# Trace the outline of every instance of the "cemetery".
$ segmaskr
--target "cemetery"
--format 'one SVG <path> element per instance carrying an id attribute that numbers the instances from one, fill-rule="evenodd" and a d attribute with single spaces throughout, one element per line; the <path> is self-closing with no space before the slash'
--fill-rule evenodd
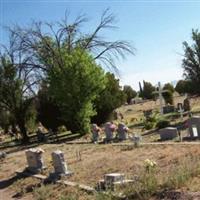
<path id="1" fill-rule="evenodd" d="M 198 21 L 199 17 L 199 5 L 195 2 L 189 2 L 184 8 L 181 2 L 141 2 L 121 1 L 100 2 L 58 1 L 52 2 L 44 1 L 38 2 L 30 1 L 24 2 L 2 1 L 0 5 L 2 13 L 0 17 L 0 175 L 0 200 L 125 200 L 200 200 L 200 33 Z M 87 13 L 78 15 L 78 7 Z M 118 11 L 120 20 L 115 14 L 111 10 Z M 63 8 L 72 8 L 72 14 Z M 33 17 L 31 24 L 24 23 Z M 186 6 L 187 10 L 188 20 L 185 19 Z M 119 22 L 119 33 L 116 29 Z M 62 11 L 65 15 L 60 19 Z M 136 8 L 140 12 L 133 12 Z"/>
<path id="2" fill-rule="evenodd" d="M 61 194 L 65 195 L 66 192 L 73 197 L 74 193 L 78 195 L 80 199 L 90 199 L 97 198 L 97 195 L 106 196 L 108 191 L 112 190 L 114 196 L 122 194 L 120 191 L 126 192 L 131 187 L 135 187 L 134 185 L 145 170 L 149 171 L 149 167 L 146 168 L 145 160 L 149 160 L 148 162 L 151 170 L 151 162 L 155 162 L 160 175 L 158 179 L 163 179 L 167 172 L 169 177 L 173 175 L 175 169 L 187 163 L 187 168 L 194 167 L 194 171 L 198 167 L 196 162 L 199 158 L 200 152 L 198 139 L 199 135 L 199 121 L 198 112 L 200 99 L 195 98 L 190 100 L 192 109 L 196 115 L 190 116 L 183 114 L 183 118 L 177 110 L 177 115 L 173 116 L 169 127 L 158 129 L 152 129 L 153 131 L 149 133 L 142 128 L 138 121 L 132 122 L 131 118 L 136 117 L 144 116 L 145 110 L 151 106 L 152 110 L 148 112 L 147 117 L 157 110 L 160 113 L 159 99 L 156 103 L 152 101 L 145 102 L 143 105 L 135 105 L 123 106 L 119 109 L 123 114 L 125 119 L 123 122 L 115 121 L 110 122 L 100 127 L 92 123 L 91 128 L 94 132 L 89 138 L 67 139 L 65 142 L 57 143 L 57 139 L 51 140 L 56 142 L 48 142 L 42 143 L 35 147 L 30 144 L 25 149 L 16 146 L 6 147 L 1 146 L 2 155 L 0 176 L 2 181 L 0 187 L 5 191 L 4 186 L 9 182 L 8 177 L 16 179 L 9 187 L 9 193 L 14 192 L 13 188 L 17 188 L 17 194 L 23 198 L 34 199 L 35 193 L 28 192 L 30 185 L 42 196 L 42 190 L 48 190 L 48 198 L 58 198 Z M 187 121 L 188 118 L 188 126 L 179 130 L 180 122 Z M 179 137 L 180 130 L 184 140 L 177 142 Z M 178 97 L 175 101 L 180 102 L 184 100 L 184 97 Z M 48 184 L 44 186 L 37 186 L 46 182 L 46 180 Z M 126 110 L 131 109 L 132 111 L 126 114 Z M 193 190 L 193 185 L 186 185 Z M 191 136 L 191 140 L 186 139 Z M 194 182 L 198 185 L 200 182 Z M 135 143 L 139 143 L 138 147 Z M 176 165 L 172 164 L 176 161 Z M 49 192 L 52 190 L 56 192 Z"/>

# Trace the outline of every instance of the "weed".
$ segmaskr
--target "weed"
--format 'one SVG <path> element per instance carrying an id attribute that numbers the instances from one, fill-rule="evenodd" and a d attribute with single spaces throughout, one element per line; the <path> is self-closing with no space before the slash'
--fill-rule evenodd
<path id="1" fill-rule="evenodd" d="M 40 186 L 42 187 L 36 188 L 34 189 L 33 194 L 35 200 L 49 200 L 52 194 L 51 190 L 52 189 L 44 185 Z"/>

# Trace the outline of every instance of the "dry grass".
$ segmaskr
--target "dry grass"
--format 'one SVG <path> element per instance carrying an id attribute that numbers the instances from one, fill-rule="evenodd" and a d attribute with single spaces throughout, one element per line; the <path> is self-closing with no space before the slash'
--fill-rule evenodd
<path id="1" fill-rule="evenodd" d="M 58 149 L 63 151 L 68 164 L 69 169 L 75 173 L 69 180 L 86 184 L 90 186 L 95 186 L 98 180 L 103 178 L 105 173 L 116 172 L 121 172 L 126 174 L 128 178 L 132 178 L 135 175 L 140 175 L 143 168 L 145 159 L 150 159 L 157 162 L 159 170 L 157 174 L 161 183 L 167 174 L 171 173 L 170 170 L 186 157 L 200 157 L 200 149 L 198 145 L 169 145 L 165 144 L 161 145 L 146 145 L 139 148 L 135 148 L 131 150 L 124 151 L 120 146 L 113 146 L 110 144 L 105 145 L 83 144 L 49 144 L 41 145 L 39 146 L 45 150 L 44 157 L 45 165 L 47 166 L 46 175 L 53 171 L 51 159 L 51 152 Z M 22 199 L 37 199 L 37 194 L 42 194 L 38 196 L 49 193 L 48 199 L 80 199 L 84 200 L 88 199 L 102 199 L 102 197 L 88 195 L 76 188 L 54 185 L 48 185 L 40 189 L 36 187 L 39 183 L 39 181 L 32 178 L 25 179 L 21 179 L 10 186 L 0 191 L 0 198 L 2 194 L 4 200 L 11 199 L 9 195 L 15 193 L 19 193 L 23 194 Z M 15 147 L 15 152 L 11 153 L 4 161 L 0 161 L 0 179 L 5 180 L 15 176 L 15 170 L 25 168 L 26 162 L 24 150 L 19 150 Z M 158 102 L 149 101 L 144 104 L 125 106 L 120 108 L 125 117 L 125 121 L 132 124 L 141 122 L 137 119 L 141 119 L 143 115 L 142 111 L 151 108 L 158 108 Z M 200 177 L 195 175 L 192 179 L 188 179 L 186 184 L 183 187 L 192 191 L 198 191 L 200 184 Z M 200 98 L 195 98 L 191 100 L 192 106 L 192 111 L 200 111 Z M 158 135 L 149 135 L 144 138 L 145 141 L 154 141 L 158 139 Z M 135 127 L 131 130 L 138 133 L 141 132 L 141 128 Z M 81 160 L 79 160 L 76 155 L 79 151 L 81 155 Z M 180 102 L 184 99 L 181 97 L 176 99 L 176 102 Z M 29 190 L 32 185 L 32 191 L 27 194 L 27 186 Z"/>
<path id="2" fill-rule="evenodd" d="M 160 179 L 174 166 L 184 158 L 188 156 L 200 157 L 200 149 L 198 145 L 193 146 L 191 145 L 184 146 L 180 145 L 174 146 L 167 145 L 157 146 L 145 146 L 128 151 L 122 151 L 120 147 L 109 145 L 95 145 L 91 144 L 81 145 L 67 145 L 65 144 L 55 145 L 42 145 L 41 148 L 45 149 L 44 157 L 45 163 L 48 167 L 46 174 L 53 170 L 51 164 L 51 157 L 50 155 L 53 150 L 59 149 L 64 151 L 66 159 L 68 163 L 70 169 L 74 172 L 73 176 L 69 178 L 69 180 L 90 185 L 94 187 L 98 180 L 102 178 L 105 173 L 116 172 L 121 172 L 126 174 L 130 179 L 135 175 L 139 175 L 143 166 L 145 159 L 150 159 L 155 161 L 158 163 L 159 173 Z M 0 178 L 3 179 L 14 176 L 15 170 L 26 167 L 26 163 L 24 151 L 20 151 L 15 153 L 10 154 L 6 160 L 1 164 Z M 33 183 L 32 177 L 28 179 L 20 180 L 14 183 L 14 186 L 10 189 L 20 192 L 18 189 L 21 188 L 22 192 L 24 191 L 22 185 L 27 186 Z M 77 148 L 81 153 L 82 160 L 78 161 L 76 158 L 76 154 Z M 55 195 L 60 193 L 58 189 L 59 187 L 55 186 Z M 86 194 L 85 197 L 90 198 Z M 80 191 L 75 191 L 79 194 Z"/>

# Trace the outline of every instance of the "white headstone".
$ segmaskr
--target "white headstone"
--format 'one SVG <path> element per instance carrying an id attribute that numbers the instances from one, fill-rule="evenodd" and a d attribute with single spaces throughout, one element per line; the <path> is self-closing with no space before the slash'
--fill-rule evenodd
<path id="1" fill-rule="evenodd" d="M 116 173 L 112 173 L 108 174 L 105 174 L 104 177 L 105 185 L 110 186 L 108 185 L 112 185 L 117 182 L 121 182 L 122 183 L 125 179 L 125 175 L 124 174 Z"/>
<path id="2" fill-rule="evenodd" d="M 67 165 L 65 161 L 63 152 L 59 150 L 55 150 L 57 151 L 52 152 L 52 159 L 55 172 L 55 174 L 62 174 L 64 175 L 71 174 L 70 170 L 69 172 L 67 166 Z"/>
<path id="3" fill-rule="evenodd" d="M 44 151 L 40 148 L 31 148 L 33 149 L 29 149 L 25 151 L 26 156 L 27 160 L 28 167 L 27 169 L 32 172 L 36 173 L 41 171 L 41 170 L 45 168 L 44 165 L 43 158 L 42 160 L 42 155 Z"/>
<path id="4" fill-rule="evenodd" d="M 111 174 L 106 174 L 104 175 L 104 179 L 100 180 L 98 184 L 98 189 L 101 190 L 105 190 L 109 189 L 111 190 L 115 190 L 115 187 L 118 185 L 133 183 L 133 180 L 131 180 L 125 179 L 125 175 L 120 173 L 109 173 Z"/>
<path id="5" fill-rule="evenodd" d="M 140 135 L 136 134 L 134 134 L 134 137 L 133 135 L 132 139 L 134 143 L 134 146 L 137 147 L 139 147 L 142 140 L 142 137 Z"/>
<path id="6" fill-rule="evenodd" d="M 178 111 L 180 114 L 182 122 L 183 120 L 183 116 L 184 110 L 182 106 L 179 106 Z"/>

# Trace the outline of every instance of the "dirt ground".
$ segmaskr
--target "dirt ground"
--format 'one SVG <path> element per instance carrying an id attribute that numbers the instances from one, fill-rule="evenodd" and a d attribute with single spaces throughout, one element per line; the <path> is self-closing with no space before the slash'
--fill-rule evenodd
<path id="1" fill-rule="evenodd" d="M 159 173 L 163 178 L 169 169 L 181 159 L 191 155 L 200 157 L 200 143 L 195 145 L 189 144 L 181 145 L 180 143 L 176 145 L 144 145 L 139 148 L 135 148 L 131 150 L 126 150 L 119 146 L 114 146 L 111 144 L 104 145 L 86 144 L 81 144 L 79 145 L 75 144 L 71 145 L 67 144 L 51 144 L 41 145 L 40 147 L 45 150 L 43 157 L 47 169 L 44 174 L 47 174 L 53 171 L 51 160 L 51 152 L 58 149 L 63 151 L 70 170 L 74 172 L 74 175 L 67 179 L 73 181 L 91 186 L 95 186 L 98 181 L 103 178 L 104 174 L 116 172 L 125 173 L 128 178 L 133 178 L 134 175 L 138 175 L 143 167 L 144 169 L 144 160 L 148 159 L 156 161 L 160 170 Z M 4 200 L 11 199 L 19 189 L 20 181 L 12 179 L 15 175 L 15 171 L 19 169 L 24 169 L 26 166 L 25 150 L 21 150 L 9 154 L 5 160 L 0 162 L 0 180 L 2 180 L 0 184 L 0 199 Z M 32 199 L 31 193 L 24 196 L 20 199 Z M 25 184 L 29 185 L 33 180 L 28 178 Z M 80 152 L 81 160 L 77 160 L 77 152 Z M 196 181 L 199 185 L 200 180 L 197 176 Z"/>
<path id="2" fill-rule="evenodd" d="M 47 167 L 43 174 L 46 175 L 53 171 L 51 156 L 52 151 L 59 149 L 63 151 L 69 168 L 74 174 L 66 180 L 73 181 L 95 187 L 98 181 L 103 178 L 104 174 L 117 172 L 125 174 L 127 178 L 132 179 L 135 175 L 139 175 L 144 168 L 144 160 L 149 159 L 155 161 L 159 170 L 158 175 L 163 179 L 167 176 L 168 172 L 180 161 L 185 159 L 187 157 L 191 156 L 200 158 L 200 141 L 182 143 L 173 141 L 173 144 L 145 144 L 138 148 L 129 149 L 121 146 L 115 146 L 111 144 L 96 144 L 84 143 L 86 140 L 81 144 L 72 144 L 68 143 L 52 144 L 45 144 L 38 146 L 45 151 L 43 155 L 44 162 Z M 40 183 L 40 181 L 30 177 L 28 178 L 17 180 L 15 171 L 19 169 L 23 170 L 26 166 L 25 150 L 30 147 L 15 147 L 13 148 L 4 148 L 5 151 L 9 152 L 6 159 L 0 161 L 0 200 L 20 199 L 27 200 L 37 199 L 33 193 L 31 187 Z M 159 107 L 158 102 L 150 101 L 143 104 L 124 106 L 119 109 L 125 114 L 125 119 L 128 123 L 133 122 L 138 123 L 140 117 L 142 117 L 143 110 L 151 108 L 155 109 Z M 199 191 L 200 181 L 200 176 L 197 176 L 190 181 L 183 189 L 184 191 L 197 192 Z M 49 197 L 46 199 L 58 199 L 59 191 L 61 190 L 67 192 L 68 190 L 72 191 L 74 190 L 64 186 L 49 186 L 51 191 L 55 191 L 53 197 Z M 191 99 L 192 111 L 200 111 L 200 99 L 198 98 Z M 153 142 L 158 139 L 158 135 L 152 134 L 145 136 L 143 142 Z M 79 196 L 74 199 L 95 199 L 94 197 L 88 196 L 79 192 Z M 134 127 L 131 131 L 136 132 L 141 131 L 141 128 Z M 177 97 L 175 103 L 183 101 L 183 97 Z M 29 192 L 23 192 L 24 187 L 29 187 Z M 22 193 L 24 194 L 20 196 L 16 194 Z M 78 143 L 84 140 L 81 140 L 77 140 Z M 198 194 L 196 199 L 199 199 Z"/>

